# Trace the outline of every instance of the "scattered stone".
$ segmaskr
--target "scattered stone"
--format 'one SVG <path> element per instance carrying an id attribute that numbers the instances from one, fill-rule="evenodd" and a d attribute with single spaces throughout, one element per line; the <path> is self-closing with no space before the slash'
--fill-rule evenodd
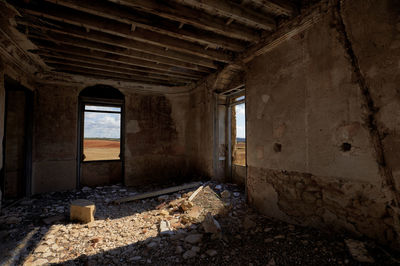
<path id="1" fill-rule="evenodd" d="M 168 195 L 164 195 L 160 196 L 156 199 L 161 202 L 163 201 L 167 201 L 169 198 L 169 196 Z"/>
<path id="2" fill-rule="evenodd" d="M 203 210 L 202 208 L 198 206 L 196 206 L 192 207 L 188 212 L 187 210 L 187 215 L 191 220 L 195 220 L 198 219 L 201 214 Z"/>
<path id="3" fill-rule="evenodd" d="M 138 261 L 142 259 L 142 257 L 140 256 L 135 256 L 131 258 L 130 261 Z"/>
<path id="4" fill-rule="evenodd" d="M 268 263 L 267 266 L 275 266 L 276 264 L 275 260 L 274 259 L 273 257 Z"/>
<path id="5" fill-rule="evenodd" d="M 164 220 L 160 222 L 159 231 L 160 229 L 160 235 L 170 235 L 174 234 L 170 226 L 170 222 L 168 221 L 164 221 Z"/>
<path id="6" fill-rule="evenodd" d="M 235 192 L 233 193 L 234 197 L 239 197 L 240 195 L 240 193 L 239 192 Z"/>
<path id="7" fill-rule="evenodd" d="M 196 246 L 193 246 L 191 250 L 197 253 L 200 252 L 200 247 Z"/>
<path id="8" fill-rule="evenodd" d="M 365 245 L 363 242 L 351 239 L 346 239 L 344 240 L 350 252 L 354 259 L 360 262 L 370 263 L 374 263 L 375 262 L 373 258 L 369 255 L 367 249 L 366 251 Z"/>
<path id="9" fill-rule="evenodd" d="M 176 254 L 180 254 L 184 251 L 182 247 L 183 246 L 177 246 L 175 252 Z"/>
<path id="10" fill-rule="evenodd" d="M 48 260 L 46 259 L 41 258 L 36 260 L 31 264 L 35 266 L 37 265 L 40 266 L 38 265 L 43 265 L 48 263 Z"/>
<path id="11" fill-rule="evenodd" d="M 183 211 L 186 211 L 193 207 L 195 205 L 190 201 L 183 201 L 181 205 L 180 206 Z"/>
<path id="12" fill-rule="evenodd" d="M 225 191 L 221 192 L 221 196 L 223 199 L 227 199 L 231 197 L 231 193 L 227 190 L 223 190 Z"/>
<path id="13" fill-rule="evenodd" d="M 186 242 L 191 243 L 189 244 L 194 244 L 199 243 L 202 239 L 203 235 L 201 234 L 190 234 L 192 235 L 188 235 L 184 240 Z"/>
<path id="14" fill-rule="evenodd" d="M 216 185 L 215 188 L 217 190 L 221 190 L 222 188 L 222 186 L 220 185 Z"/>
<path id="15" fill-rule="evenodd" d="M 266 232 L 266 233 L 272 230 L 272 228 L 268 227 L 270 228 L 266 228 L 265 227 L 264 232 Z"/>
<path id="16" fill-rule="evenodd" d="M 212 216 L 210 212 L 208 212 L 202 224 L 204 231 L 207 233 L 217 234 L 221 232 L 221 227 L 218 221 Z"/>
<path id="17" fill-rule="evenodd" d="M 270 243 L 274 241 L 275 240 L 271 238 L 268 238 L 264 239 L 265 244 L 266 243 Z"/>
<path id="18" fill-rule="evenodd" d="M 246 216 L 243 222 L 243 224 L 242 224 L 245 230 L 248 230 L 256 226 L 256 223 L 250 219 L 250 218 Z"/>
<path id="19" fill-rule="evenodd" d="M 285 236 L 283 235 L 278 235 L 273 238 L 275 239 L 285 239 Z"/>
<path id="20" fill-rule="evenodd" d="M 169 212 L 168 211 L 163 209 L 163 210 L 160 211 L 160 214 L 164 216 L 168 216 L 169 214 Z"/>
<path id="21" fill-rule="evenodd" d="M 93 202 L 83 199 L 79 199 L 72 202 L 70 208 L 70 219 L 73 221 L 79 221 L 85 223 L 89 223 L 94 221 L 95 206 Z"/>
<path id="22" fill-rule="evenodd" d="M 150 242 L 148 245 L 147 243 L 147 247 L 151 249 L 156 248 L 159 244 L 157 242 L 153 241 L 154 242 Z"/>
<path id="23" fill-rule="evenodd" d="M 92 190 L 90 187 L 85 186 L 85 188 L 84 186 L 81 190 L 85 192 L 88 192 Z"/>
<path id="24" fill-rule="evenodd" d="M 211 257 L 215 256 L 219 253 L 217 251 L 213 249 L 210 249 L 206 251 L 206 254 Z"/>
<path id="25" fill-rule="evenodd" d="M 15 217 L 11 216 L 13 217 L 9 217 L 4 221 L 8 224 L 16 224 L 21 222 L 22 220 L 23 219 L 19 217 Z"/>
<path id="26" fill-rule="evenodd" d="M 56 223 L 61 221 L 65 219 L 65 216 L 63 215 L 58 215 L 54 216 L 51 216 L 43 219 L 43 222 L 48 225 Z"/>
<path id="27" fill-rule="evenodd" d="M 186 251 L 183 255 L 183 259 L 186 259 L 184 260 L 188 259 L 193 258 L 197 256 L 197 253 L 192 250 L 190 250 Z"/>

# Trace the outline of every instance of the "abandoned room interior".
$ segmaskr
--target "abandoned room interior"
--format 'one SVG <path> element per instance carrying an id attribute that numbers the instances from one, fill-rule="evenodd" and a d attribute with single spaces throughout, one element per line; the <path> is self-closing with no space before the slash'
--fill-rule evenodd
<path id="1" fill-rule="evenodd" d="M 0 265 L 205 265 L 400 265 L 400 230 L 400 95 L 400 2 L 395 0 L 105 0 L 91 1 L 69 0 L 0 0 L 0 219 Z"/>

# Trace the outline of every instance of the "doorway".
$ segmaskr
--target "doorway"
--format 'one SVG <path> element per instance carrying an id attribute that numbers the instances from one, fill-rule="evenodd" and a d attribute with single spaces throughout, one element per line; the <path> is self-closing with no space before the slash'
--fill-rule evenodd
<path id="1" fill-rule="evenodd" d="M 5 200 L 14 200 L 31 195 L 32 151 L 33 119 L 33 92 L 24 87 L 17 82 L 11 79 L 6 76 L 4 85 L 5 87 L 5 112 L 3 162 L 3 169 L 1 179 L 1 184 Z"/>

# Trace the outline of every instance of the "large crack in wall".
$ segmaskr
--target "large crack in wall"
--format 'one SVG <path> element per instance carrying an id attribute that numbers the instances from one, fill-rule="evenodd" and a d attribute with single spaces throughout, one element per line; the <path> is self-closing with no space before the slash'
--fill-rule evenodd
<path id="1" fill-rule="evenodd" d="M 397 238 L 400 238 L 399 208 L 400 196 L 396 188 L 395 180 L 393 176 L 392 171 L 388 166 L 386 162 L 384 147 L 382 142 L 384 135 L 379 131 L 376 116 L 378 110 L 371 95 L 370 90 L 366 82 L 366 80 L 361 70 L 358 59 L 354 51 L 353 46 L 350 40 L 342 14 L 343 5 L 342 0 L 338 0 L 335 10 L 336 20 L 336 29 L 340 35 L 339 40 L 346 52 L 353 71 L 362 94 L 363 106 L 365 114 L 364 121 L 368 128 L 369 134 L 375 151 L 376 159 L 379 169 L 380 174 L 383 180 L 382 187 L 388 197 L 392 199 L 388 204 L 393 210 L 394 228 L 397 234 Z"/>

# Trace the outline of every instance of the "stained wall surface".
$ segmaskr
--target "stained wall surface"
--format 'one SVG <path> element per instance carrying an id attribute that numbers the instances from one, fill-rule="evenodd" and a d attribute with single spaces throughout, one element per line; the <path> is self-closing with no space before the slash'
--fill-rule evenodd
<path id="1" fill-rule="evenodd" d="M 398 179 L 396 169 L 399 165 L 397 127 L 400 98 L 395 86 L 399 84 L 398 65 L 399 60 L 398 19 L 399 5 L 396 1 L 344 1 L 345 5 L 339 14 L 336 9 L 324 15 L 321 21 L 308 30 L 294 37 L 268 53 L 254 59 L 248 66 L 246 84 L 248 171 L 247 184 L 249 201 L 264 213 L 292 222 L 338 230 L 345 230 L 358 234 L 362 234 L 398 246 L 398 229 L 396 225 L 394 193 L 382 185 L 387 177 L 382 175 L 382 166 L 377 155 L 381 149 L 377 144 L 368 119 L 376 118 L 385 146 L 384 151 L 389 167 L 394 170 L 394 176 Z M 365 77 L 373 101 L 378 108 L 372 112 L 366 102 L 366 91 L 361 89 L 346 44 L 346 38 L 350 40 L 360 64 L 361 72 Z M 344 23 L 345 33 L 340 17 Z"/>
<path id="2" fill-rule="evenodd" d="M 186 134 L 188 95 L 167 96 L 162 94 L 149 94 L 135 93 L 127 89 L 122 89 L 125 96 L 125 156 L 124 181 L 126 185 L 131 186 L 161 182 L 182 181 L 191 177 L 189 170 L 189 159 L 186 155 Z M 76 161 L 77 153 L 78 99 L 79 91 L 84 88 L 42 85 L 37 90 L 35 114 L 35 131 L 34 136 L 35 142 L 33 170 L 34 193 L 71 189 L 76 188 L 76 180 L 77 168 Z M 113 175 L 122 172 L 109 163 L 111 167 L 97 163 L 96 173 L 99 179 L 97 184 L 93 177 L 88 180 L 82 180 L 87 185 L 92 186 L 114 182 L 106 178 L 106 173 L 100 173 L 103 168 L 105 172 L 112 171 Z M 94 168 L 87 163 L 87 169 Z"/>

